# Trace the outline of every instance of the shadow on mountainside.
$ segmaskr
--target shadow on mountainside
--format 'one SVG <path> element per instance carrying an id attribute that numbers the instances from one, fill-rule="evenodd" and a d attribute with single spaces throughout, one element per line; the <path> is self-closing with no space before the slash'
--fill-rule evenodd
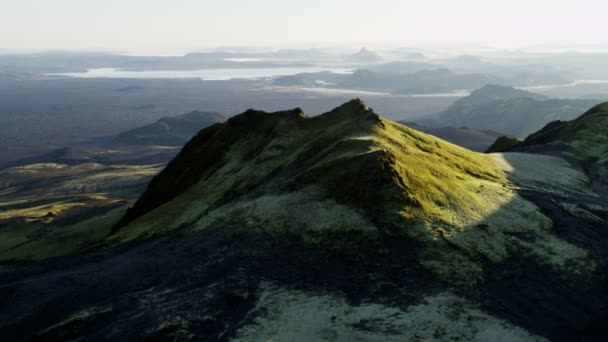
<path id="1" fill-rule="evenodd" d="M 524 327 L 531 331 L 554 340 L 605 340 L 608 336 L 602 322 L 608 321 L 608 277 L 608 201 L 604 194 L 594 193 L 592 189 L 598 188 L 574 166 L 563 160 L 561 165 L 553 165 L 557 158 L 540 155 L 524 155 L 517 153 L 504 153 L 503 157 L 512 167 L 508 177 L 517 187 L 518 195 L 537 206 L 542 214 L 551 220 L 551 226 L 547 233 L 562 241 L 551 239 L 553 243 L 543 243 L 539 236 L 515 233 L 508 237 L 522 248 L 503 261 L 486 265 L 487 275 L 479 291 L 472 294 L 484 305 L 489 304 L 488 309 Z M 535 244 L 542 247 L 541 252 L 548 263 L 538 263 L 538 253 L 530 250 Z M 546 163 L 546 168 L 533 164 L 532 159 L 539 163 Z M 573 257 L 560 264 L 556 259 Z M 483 222 L 493 222 L 492 217 L 487 217 Z M 500 209 L 507 211 L 512 202 Z M 562 168 L 570 168 L 570 175 Z M 581 260 L 580 252 L 586 253 Z M 585 262 L 577 264 L 576 259 Z M 529 256 L 536 254 L 535 259 Z"/>
<path id="2" fill-rule="evenodd" d="M 487 313 L 540 336 L 554 340 L 605 339 L 607 333 L 599 328 L 607 317 L 608 294 L 606 288 L 608 241 L 606 234 L 606 202 L 586 190 L 584 177 L 556 158 L 507 154 L 499 160 L 515 187 L 510 189 L 500 171 L 483 163 L 490 160 L 382 120 L 358 100 L 317 119 L 307 120 L 299 109 L 278 115 L 249 111 L 225 124 L 200 132 L 165 169 L 123 219 L 125 226 L 115 225 L 115 237 L 133 221 L 146 233 L 158 233 L 157 238 L 127 242 L 115 247 L 41 261 L 0 264 L 0 335 L 8 340 L 133 339 L 159 340 L 174 339 L 227 340 L 239 335 L 239 329 L 273 313 L 261 304 L 268 299 L 263 290 L 269 283 L 282 288 L 344 298 L 352 307 L 365 308 L 377 303 L 406 311 L 417 305 L 427 305 L 431 296 L 449 293 L 467 300 Z M 364 316 L 344 330 L 402 340 L 401 333 L 410 329 L 424 334 L 407 339 L 462 340 L 490 338 L 501 334 L 477 336 L 480 327 L 487 334 L 487 326 L 462 326 L 451 321 L 479 321 L 480 313 L 473 314 L 457 304 L 437 308 L 449 321 L 433 327 L 436 311 L 409 325 L 393 325 Z M 275 215 L 299 204 L 300 216 L 318 215 L 317 226 L 303 230 L 299 220 L 281 220 Z M 341 312 L 317 325 L 326 340 L 353 337 L 330 327 L 349 313 Z M 334 211 L 346 207 L 336 226 L 327 228 L 319 209 L 330 200 Z M 483 198 L 502 202 L 493 212 L 463 226 L 458 219 L 475 217 L 474 211 L 485 212 Z M 321 138 L 311 141 L 310 130 L 301 130 L 303 145 L 293 143 L 295 128 L 312 126 Z M 239 158 L 222 160 L 231 144 L 244 141 Z M 253 217 L 263 196 L 272 198 L 265 216 Z M 311 185 L 324 189 L 328 197 L 309 197 L 305 189 Z M 195 203 L 211 191 L 213 195 L 203 209 Z M 365 227 L 356 226 L 348 216 L 360 216 Z M 290 303 L 309 311 L 306 301 Z M 345 133 L 343 123 L 350 123 L 350 134 Z M 165 229 L 165 224 L 175 224 L 176 231 Z M 193 226 L 216 213 L 203 225 Z M 287 162 L 277 156 L 294 156 Z M 186 219 L 176 220 L 187 209 Z M 258 125 L 252 135 L 251 121 Z M 298 149 L 299 154 L 292 154 L 288 148 Z M 331 136 L 325 130 L 333 125 Z M 297 314 L 292 320 L 305 320 Z M 296 201 L 311 201 L 309 206 Z M 243 136 L 255 136 L 251 142 Z"/>
<path id="3" fill-rule="evenodd" d="M 484 279 L 473 288 L 452 286 L 438 280 L 416 261 L 421 249 L 416 241 L 371 235 L 358 231 L 327 233 L 325 241 L 332 241 L 333 245 L 318 245 L 307 243 L 300 236 L 246 232 L 237 222 L 194 233 L 183 229 L 155 239 L 96 252 L 41 261 L 5 264 L 0 269 L 0 334 L 10 340 L 37 338 L 48 340 L 63 340 L 86 336 L 90 339 L 149 339 L 184 338 L 191 335 L 201 339 L 227 340 L 235 335 L 238 329 L 264 313 L 256 310 L 261 284 L 270 282 L 286 288 L 307 290 L 320 293 L 335 293 L 345 297 L 353 305 L 374 302 L 405 308 L 421 303 L 429 295 L 450 291 L 467 298 L 489 313 L 552 340 L 601 339 L 607 336 L 601 325 L 606 319 L 607 294 L 605 288 L 607 242 L 606 229 L 591 218 L 575 216 L 563 209 L 560 203 L 583 200 L 570 194 L 549 197 L 544 193 L 533 190 L 520 190 L 519 194 L 539 207 L 553 222 L 552 232 L 562 239 L 587 251 L 597 266 L 595 272 L 578 274 L 541 263 L 525 251 L 538 237 L 515 232 L 505 234 L 506 241 L 519 240 L 520 247 L 498 263 L 478 255 L 470 256 L 484 268 Z M 465 230 L 491 230 L 494 217 L 488 217 Z M 507 203 L 493 215 L 500 216 L 518 203 Z M 515 180 L 519 174 L 516 168 L 511 174 Z M 458 244 L 448 244 L 449 248 L 459 249 Z M 606 207 L 606 203 L 592 203 Z"/>

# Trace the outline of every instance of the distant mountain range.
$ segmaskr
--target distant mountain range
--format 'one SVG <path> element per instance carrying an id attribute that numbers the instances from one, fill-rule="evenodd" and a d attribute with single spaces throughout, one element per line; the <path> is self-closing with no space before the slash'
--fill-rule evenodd
<path id="1" fill-rule="evenodd" d="M 402 124 L 422 132 L 427 133 L 454 144 L 464 147 L 473 151 L 482 152 L 486 151 L 496 140 L 498 138 L 505 134 L 486 130 L 482 131 L 473 130 L 465 127 L 444 126 L 440 127 L 431 127 L 422 125 L 412 122 L 404 122 Z"/>
<path id="2" fill-rule="evenodd" d="M 351 74 L 335 74 L 323 72 L 319 73 L 305 73 L 275 78 L 273 85 L 284 86 L 322 86 L 330 88 L 341 88 L 388 92 L 399 94 L 417 94 L 450 92 L 477 88 L 489 83 L 503 82 L 501 79 L 491 76 L 479 74 L 456 74 L 447 69 L 418 70 L 416 66 L 407 66 L 416 72 L 408 73 L 398 73 L 383 71 L 381 67 L 376 70 L 360 69 Z"/>
<path id="3" fill-rule="evenodd" d="M 348 59 L 353 62 L 360 63 L 371 63 L 380 61 L 382 58 L 380 55 L 364 47 L 363 48 L 354 54 L 348 56 Z"/>
<path id="4" fill-rule="evenodd" d="M 4 168 L 39 163 L 57 163 L 71 165 L 83 163 L 98 163 L 106 165 L 120 164 L 139 165 L 148 164 L 165 163 L 171 159 L 186 142 L 202 129 L 219 122 L 225 121 L 225 117 L 217 113 L 209 112 L 194 111 L 183 115 L 162 118 L 154 123 L 123 132 L 115 136 L 104 137 L 87 142 L 57 149 L 47 153 L 17 160 L 0 166 Z"/>
<path id="5" fill-rule="evenodd" d="M 599 193 L 608 193 L 608 103 L 604 103 L 594 107 L 581 116 L 569 121 L 553 121 L 521 142 L 515 145 L 507 147 L 502 151 L 537 153 L 548 153 L 562 156 L 569 159 L 574 164 L 582 168 L 589 174 L 591 183 L 597 187 Z M 606 215 L 607 211 L 600 215 Z"/>
<path id="6" fill-rule="evenodd" d="M 184 115 L 162 118 L 154 123 L 127 131 L 119 134 L 115 137 L 115 142 L 128 145 L 152 145 L 175 146 L 181 146 L 200 130 L 209 126 L 215 123 L 225 121 L 225 117 L 217 113 L 194 111 Z"/>
<path id="7" fill-rule="evenodd" d="M 421 124 L 434 127 L 452 126 L 459 127 L 465 127 L 476 130 L 489 130 L 499 132 L 516 137 L 524 137 L 541 128 L 549 122 L 557 120 L 567 120 L 575 118 L 578 114 L 599 103 L 601 100 L 549 99 L 544 96 L 506 86 L 492 85 L 487 85 L 473 92 L 468 96 L 457 101 L 446 110 L 432 117 L 419 120 Z"/>

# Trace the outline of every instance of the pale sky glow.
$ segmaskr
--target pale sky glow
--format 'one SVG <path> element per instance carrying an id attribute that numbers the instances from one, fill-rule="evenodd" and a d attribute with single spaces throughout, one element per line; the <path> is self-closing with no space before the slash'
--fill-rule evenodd
<path id="1" fill-rule="evenodd" d="M 607 26 L 608 0 L 369 0 L 365 1 L 347 0 L 136 0 L 0 0 L 0 49 L 111 49 L 132 51 L 150 49 L 184 49 L 231 45 L 290 46 L 310 46 L 318 44 L 363 45 L 400 45 L 461 43 L 489 45 L 499 47 L 523 47 L 533 45 L 593 45 L 608 44 Z"/>

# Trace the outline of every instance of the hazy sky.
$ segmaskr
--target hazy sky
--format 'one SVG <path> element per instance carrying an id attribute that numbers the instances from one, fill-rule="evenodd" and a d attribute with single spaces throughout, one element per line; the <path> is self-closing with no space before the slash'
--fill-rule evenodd
<path id="1" fill-rule="evenodd" d="M 400 45 L 458 43 L 469 43 L 508 47 L 517 47 L 541 44 L 608 44 L 607 26 L 608 0 L 368 0 L 364 1 L 350 0 L 128 0 L 0 0 L 0 49 L 80 49 L 157 50 L 186 49 L 233 45 L 298 46 L 323 44 L 358 45 Z"/>

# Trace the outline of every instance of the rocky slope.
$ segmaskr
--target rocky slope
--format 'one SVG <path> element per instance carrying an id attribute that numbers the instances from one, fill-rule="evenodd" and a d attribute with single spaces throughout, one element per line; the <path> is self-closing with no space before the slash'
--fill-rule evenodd
<path id="1" fill-rule="evenodd" d="M 599 339 L 607 337 L 602 325 L 607 318 L 608 294 L 605 290 L 608 243 L 606 217 L 607 203 L 590 184 L 588 174 L 561 157 L 511 153 L 487 155 L 475 153 L 382 118 L 357 99 L 312 119 L 298 109 L 275 113 L 249 111 L 200 131 L 149 185 L 146 191 L 117 224 L 106 241 L 85 254 L 29 264 L 3 264 L 0 275 L 0 333 L 8 338 L 75 339 L 82 337 L 101 340 L 120 338 L 230 340 L 490 340 Z"/>

